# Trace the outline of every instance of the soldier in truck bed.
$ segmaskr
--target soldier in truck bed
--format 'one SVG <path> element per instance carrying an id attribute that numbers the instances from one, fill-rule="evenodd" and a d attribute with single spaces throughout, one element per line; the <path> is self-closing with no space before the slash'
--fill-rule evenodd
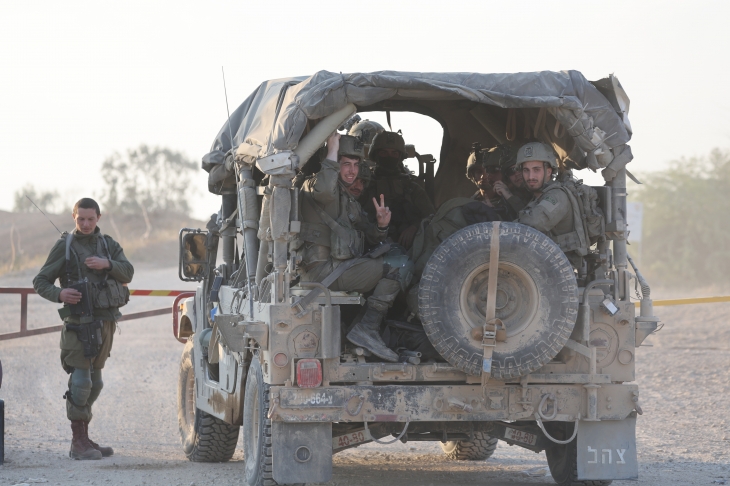
<path id="1" fill-rule="evenodd" d="M 380 202 L 372 197 L 376 224 L 367 220 L 360 205 L 348 190 L 357 178 L 363 156 L 363 144 L 359 139 L 334 133 L 327 141 L 327 157 L 322 162 L 320 171 L 312 177 L 304 181 L 301 192 L 302 227 L 295 245 L 303 256 L 301 281 L 321 281 L 346 261 L 356 259 L 355 263 L 333 282 L 330 289 L 365 293 L 372 292 L 367 301 L 365 314 L 347 335 L 347 339 L 354 344 L 367 349 L 382 359 L 393 362 L 398 361 L 398 356 L 384 344 L 380 334 L 381 322 L 402 288 L 398 278 L 398 267 L 392 270 L 383 262 L 383 257 L 373 258 L 362 258 L 365 242 L 375 244 L 386 239 L 392 214 L 380 195 Z"/>
<path id="2" fill-rule="evenodd" d="M 370 186 L 365 192 L 363 200 L 368 201 L 374 197 L 384 196 L 385 204 L 392 210 L 392 221 L 387 235 L 392 241 L 401 245 L 407 249 L 411 247 L 414 238 L 422 219 L 434 213 L 435 207 L 423 188 L 419 184 L 403 164 L 406 155 L 404 139 L 399 132 L 392 132 L 384 131 L 375 136 L 369 151 L 369 158 L 376 164 Z"/>

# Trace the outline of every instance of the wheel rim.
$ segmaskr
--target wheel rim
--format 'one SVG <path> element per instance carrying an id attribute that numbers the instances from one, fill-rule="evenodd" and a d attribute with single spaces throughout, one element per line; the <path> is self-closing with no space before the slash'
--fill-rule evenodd
<path id="1" fill-rule="evenodd" d="M 538 314 L 539 300 L 539 294 L 537 286 L 532 278 L 525 270 L 509 262 L 499 262 L 496 307 L 496 316 L 505 324 L 507 337 L 517 335 L 530 325 Z M 460 295 L 460 306 L 465 335 L 469 335 L 472 329 L 483 326 L 486 320 L 486 310 L 489 268 L 489 263 L 484 263 L 473 270 L 468 274 L 461 286 Z"/>
<path id="2" fill-rule="evenodd" d="M 194 427 L 196 403 L 195 400 L 195 380 L 194 371 L 191 367 L 188 371 L 185 382 L 185 411 L 184 415 L 186 423 L 187 432 L 188 436 L 192 431 Z"/>

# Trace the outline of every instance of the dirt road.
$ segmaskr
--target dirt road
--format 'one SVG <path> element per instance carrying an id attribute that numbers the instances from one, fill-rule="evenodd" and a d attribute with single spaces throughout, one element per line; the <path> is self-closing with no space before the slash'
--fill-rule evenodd
<path id="1" fill-rule="evenodd" d="M 62 398 L 68 378 L 59 365 L 57 333 L 0 343 L 0 357 L 5 371 L 0 395 L 6 406 L 6 464 L 0 468 L 0 485 L 28 483 L 69 484 L 173 485 L 240 484 L 243 465 L 240 447 L 230 464 L 194 464 L 187 461 L 180 448 L 175 403 L 178 363 L 182 345 L 172 338 L 170 318 L 160 317 L 121 323 L 121 334 L 115 335 L 114 349 L 104 372 L 105 389 L 96 405 L 89 435 L 99 443 L 114 446 L 115 456 L 98 461 L 72 461 L 68 459 L 70 432 Z M 644 416 L 639 417 L 637 429 L 641 485 L 705 485 L 730 483 L 730 401 L 730 304 L 709 304 L 692 306 L 656 308 L 666 327 L 637 352 L 637 374 Z M 500 443 L 492 459 L 482 463 L 446 461 L 437 443 L 399 443 L 388 446 L 370 444 L 335 455 L 332 485 L 360 485 L 531 484 L 555 484 L 547 473 L 545 456 Z M 176 279 L 176 269 L 151 269 L 137 271 L 134 288 L 188 288 Z M 18 320 L 18 297 L 1 297 L 0 302 L 0 333 L 16 329 Z M 55 305 L 31 301 L 31 327 L 56 324 Z M 169 299 L 138 299 L 127 308 L 127 312 L 168 306 Z M 29 286 L 32 273 L 0 278 L 1 286 Z M 616 481 L 616 485 L 637 483 Z"/>

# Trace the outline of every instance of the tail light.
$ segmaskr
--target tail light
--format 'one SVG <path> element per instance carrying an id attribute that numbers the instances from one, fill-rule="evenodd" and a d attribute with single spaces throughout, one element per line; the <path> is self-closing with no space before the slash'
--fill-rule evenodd
<path id="1" fill-rule="evenodd" d="M 310 359 L 302 359 L 297 362 L 297 370 L 296 377 L 298 386 L 304 388 L 312 388 L 320 386 L 322 383 L 322 366 L 320 360 L 308 358 Z"/>

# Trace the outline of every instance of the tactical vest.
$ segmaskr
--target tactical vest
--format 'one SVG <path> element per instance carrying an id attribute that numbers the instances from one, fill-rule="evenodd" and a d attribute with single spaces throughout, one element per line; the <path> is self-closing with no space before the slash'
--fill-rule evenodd
<path id="1" fill-rule="evenodd" d="M 301 204 L 306 206 L 317 214 L 321 222 L 310 222 L 302 221 L 300 231 L 297 238 L 293 245 L 293 249 L 297 249 L 305 242 L 330 248 L 330 255 L 336 260 L 345 260 L 361 256 L 364 252 L 365 238 L 362 232 L 354 228 L 355 223 L 362 217 L 361 208 L 359 204 L 351 198 L 344 194 L 340 195 L 338 218 L 333 218 L 325 211 L 307 194 L 302 194 L 300 198 Z"/>
<path id="2" fill-rule="evenodd" d="M 597 205 L 598 195 L 594 188 L 582 184 L 582 182 L 570 179 L 556 184 L 553 190 L 560 190 L 564 192 L 571 204 L 573 219 L 573 231 L 559 235 L 551 231 L 549 235 L 560 247 L 564 253 L 573 251 L 581 256 L 587 255 L 592 244 L 596 242 L 605 232 L 605 221 L 602 211 Z"/>
<path id="3" fill-rule="evenodd" d="M 65 235 L 66 247 L 66 266 L 70 268 L 72 254 L 75 261 L 79 279 L 87 278 L 90 284 L 89 286 L 92 300 L 92 307 L 99 309 L 119 308 L 128 303 L 130 296 L 129 289 L 108 274 L 108 270 L 94 270 L 87 267 L 83 262 L 90 257 L 98 257 L 112 260 L 104 234 L 98 234 L 96 238 L 96 248 L 93 252 L 89 246 L 80 244 L 74 237 L 73 232 Z"/>

